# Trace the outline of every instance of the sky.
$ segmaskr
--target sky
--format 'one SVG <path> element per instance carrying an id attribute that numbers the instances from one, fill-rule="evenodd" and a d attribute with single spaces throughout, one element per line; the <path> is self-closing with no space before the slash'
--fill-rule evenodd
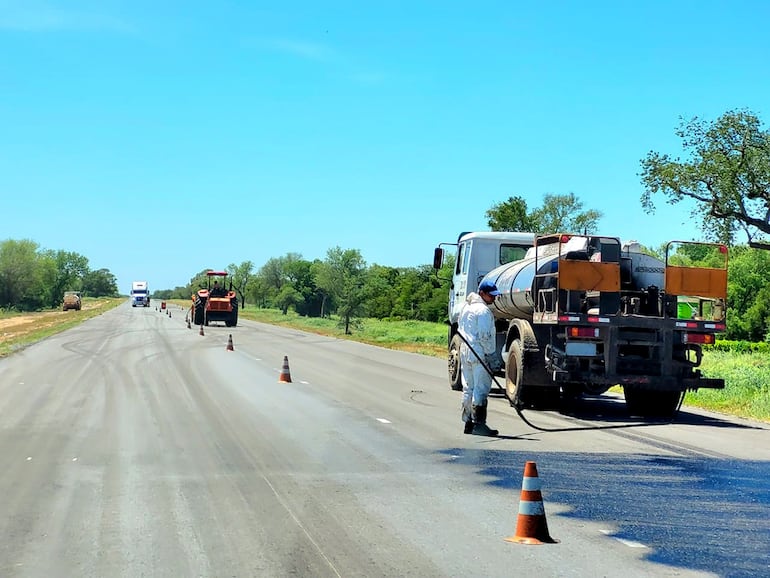
<path id="1" fill-rule="evenodd" d="M 544 194 L 575 194 L 587 209 L 602 211 L 598 233 L 655 247 L 667 241 L 703 238 L 686 205 L 670 206 L 659 196 L 655 215 L 647 215 L 641 205 L 640 161 L 651 151 L 681 156 L 680 121 L 697 117 L 712 121 L 731 109 L 749 109 L 767 123 L 770 103 L 770 3 L 743 1 L 550 2 L 422 0 L 375 2 L 331 0 L 236 1 L 54 0 L 0 0 L 0 239 L 32 239 L 43 249 L 73 251 L 88 257 L 91 269 L 109 268 L 125 295 L 132 280 L 147 280 L 152 290 L 185 286 L 197 272 L 252 261 L 257 269 L 273 258 L 296 252 L 307 260 L 324 259 L 329 248 L 358 249 L 367 263 L 404 268 L 432 263 L 433 248 L 465 231 L 488 230 L 486 210 L 514 195 L 524 198 L 531 210 L 540 206 Z"/>

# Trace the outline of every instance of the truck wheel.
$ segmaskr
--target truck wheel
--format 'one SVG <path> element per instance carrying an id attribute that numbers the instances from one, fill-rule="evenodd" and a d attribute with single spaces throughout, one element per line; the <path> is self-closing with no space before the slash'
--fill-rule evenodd
<path id="1" fill-rule="evenodd" d="M 463 388 L 462 383 L 461 372 L 460 349 L 462 341 L 459 335 L 455 334 L 451 339 L 448 352 L 448 375 L 451 389 L 455 391 L 462 391 Z"/>
<path id="2" fill-rule="evenodd" d="M 506 364 L 506 369 L 505 384 L 506 396 L 512 406 L 520 409 L 524 407 L 522 378 L 523 368 L 523 347 L 520 339 L 515 339 L 511 344 L 508 353 L 508 358 Z"/>
<path id="3" fill-rule="evenodd" d="M 657 418 L 665 418 L 670 419 L 675 415 L 683 393 L 676 391 L 663 391 L 647 390 L 640 388 L 631 386 L 627 386 L 623 388 L 626 405 L 629 415 L 634 416 Z"/>

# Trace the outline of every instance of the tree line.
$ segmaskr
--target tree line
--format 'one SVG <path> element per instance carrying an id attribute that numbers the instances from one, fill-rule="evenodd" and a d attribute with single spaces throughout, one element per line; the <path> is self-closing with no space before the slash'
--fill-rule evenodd
<path id="1" fill-rule="evenodd" d="M 24 311 L 32 311 L 60 306 L 65 291 L 80 291 L 85 297 L 118 296 L 116 277 L 107 269 L 91 270 L 87 257 L 71 251 L 42 249 L 37 242 L 27 239 L 18 240 L 8 239 L 0 243 L 0 309 Z"/>

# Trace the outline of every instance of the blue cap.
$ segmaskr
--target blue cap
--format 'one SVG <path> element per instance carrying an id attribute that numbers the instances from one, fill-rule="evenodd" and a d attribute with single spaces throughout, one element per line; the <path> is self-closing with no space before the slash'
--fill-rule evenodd
<path id="1" fill-rule="evenodd" d="M 483 280 L 479 286 L 478 290 L 486 293 L 490 295 L 495 296 L 500 295 L 501 293 L 493 282 L 489 280 Z"/>

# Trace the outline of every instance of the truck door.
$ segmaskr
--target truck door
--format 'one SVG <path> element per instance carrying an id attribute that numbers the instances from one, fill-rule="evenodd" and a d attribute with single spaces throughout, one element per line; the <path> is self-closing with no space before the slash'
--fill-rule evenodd
<path id="1" fill-rule="evenodd" d="M 458 250 L 453 281 L 452 291 L 450 293 L 450 321 L 454 323 L 458 320 L 460 312 L 465 302 L 468 289 L 468 277 L 472 243 L 472 239 L 468 241 L 462 242 L 458 245 Z"/>

